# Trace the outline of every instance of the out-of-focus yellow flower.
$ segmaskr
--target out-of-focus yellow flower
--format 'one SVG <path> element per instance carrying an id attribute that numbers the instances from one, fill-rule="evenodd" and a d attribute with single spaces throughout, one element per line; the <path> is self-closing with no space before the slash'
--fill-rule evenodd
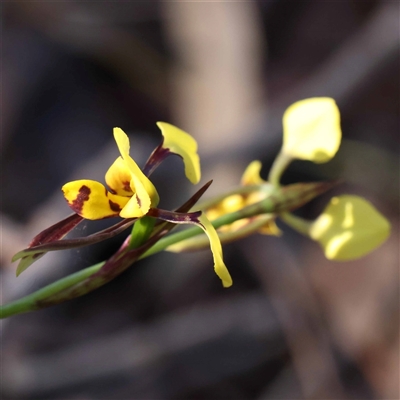
<path id="1" fill-rule="evenodd" d="M 327 258 L 333 260 L 343 261 L 355 259 L 363 256 L 372 251 L 384 242 L 390 234 L 390 223 L 384 216 L 377 211 L 373 205 L 361 197 L 350 195 L 343 195 L 341 196 L 332 198 L 330 202 L 323 212 L 311 225 L 309 231 L 310 237 L 319 242 L 322 247 Z"/>
<path id="2" fill-rule="evenodd" d="M 211 221 L 216 219 L 221 216 L 237 211 L 247 206 L 261 201 L 267 196 L 267 192 L 259 190 L 255 190 L 248 193 L 234 194 L 227 197 L 217 204 L 206 210 L 206 215 Z M 237 232 L 244 228 L 250 223 L 258 226 L 257 231 L 260 233 L 270 235 L 280 236 L 281 232 L 269 214 L 269 216 L 259 215 L 251 218 L 247 218 L 235 221 L 231 224 L 219 228 L 219 232 L 224 233 L 232 233 Z M 260 173 L 262 165 L 260 161 L 256 160 L 249 164 L 243 174 L 241 181 L 242 186 L 246 186 L 266 184 L 268 183 L 260 177 Z M 228 240 L 232 240 L 237 237 L 234 234 L 225 236 Z M 259 224 L 253 224 L 257 221 L 258 222 L 264 221 L 265 219 L 265 224 L 260 227 Z M 221 239 L 224 241 L 225 235 L 220 235 Z"/>
<path id="3" fill-rule="evenodd" d="M 291 158 L 307 160 L 317 163 L 324 163 L 330 160 L 336 153 L 340 145 L 341 139 L 340 114 L 337 106 L 335 102 L 332 98 L 324 97 L 307 99 L 297 102 L 288 107 L 283 116 L 283 142 L 282 153 Z"/>

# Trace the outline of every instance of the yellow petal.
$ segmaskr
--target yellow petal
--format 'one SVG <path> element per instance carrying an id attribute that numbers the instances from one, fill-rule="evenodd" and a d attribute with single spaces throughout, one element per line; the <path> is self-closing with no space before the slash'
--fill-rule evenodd
<path id="1" fill-rule="evenodd" d="M 215 271 L 218 276 L 222 281 L 224 287 L 230 287 L 232 284 L 232 280 L 227 268 L 224 263 L 221 243 L 217 233 L 215 229 L 203 212 L 199 219 L 202 225 L 199 225 L 205 232 L 209 239 L 214 261 L 214 267 Z"/>
<path id="2" fill-rule="evenodd" d="M 107 191 L 105 187 L 101 183 L 90 180 L 80 180 L 67 183 L 61 188 L 67 201 L 72 210 L 83 217 L 90 220 L 96 220 L 105 218 L 118 216 L 123 207 L 127 204 L 129 198 L 115 195 Z"/>
<path id="3" fill-rule="evenodd" d="M 340 261 L 356 259 L 365 255 L 372 251 L 384 242 L 390 234 L 390 224 L 386 218 L 376 210 L 373 205 L 361 197 L 348 195 L 333 198 L 323 212 L 312 224 L 310 230 L 310 236 L 319 242 L 323 248 L 327 258 Z"/>
<path id="4" fill-rule="evenodd" d="M 122 129 L 116 126 L 113 130 L 113 134 L 119 150 L 123 159 L 127 158 L 129 156 L 130 146 L 129 139 L 128 137 Z"/>
<path id="5" fill-rule="evenodd" d="M 134 160 L 130 157 L 129 152 L 130 146 L 128 137 L 122 130 L 121 128 L 114 128 L 114 137 L 126 167 L 131 172 L 131 184 L 133 183 L 136 193 L 139 199 L 139 205 L 144 216 L 147 213 L 150 207 L 156 207 L 159 201 L 159 197 L 157 191 L 152 183 L 143 173 Z"/>
<path id="6" fill-rule="evenodd" d="M 341 138 L 340 117 L 340 112 L 334 100 L 330 98 L 311 98 L 297 102 L 290 106 L 285 112 L 283 118 L 283 145 L 282 149 L 283 153 L 293 158 L 308 160 L 317 163 L 323 163 L 329 161 L 336 153 L 340 145 Z"/>
<path id="7" fill-rule="evenodd" d="M 121 196 L 126 196 L 130 197 L 133 195 L 133 191 L 130 185 L 131 183 L 131 173 L 126 164 L 124 160 L 120 157 L 118 157 L 108 170 L 105 176 L 105 180 L 110 189 L 115 193 Z"/>
<path id="8" fill-rule="evenodd" d="M 246 206 L 245 201 L 242 195 L 238 194 L 234 194 L 229 196 L 222 200 L 218 207 L 220 211 L 220 215 L 222 215 L 237 211 Z"/>
<path id="9" fill-rule="evenodd" d="M 135 194 L 131 198 L 124 208 L 121 210 L 120 215 L 123 218 L 140 218 L 147 214 L 151 206 L 151 200 L 146 190 L 142 184 L 140 180 L 133 176 L 132 179 L 131 186 L 135 188 Z"/>
<path id="10" fill-rule="evenodd" d="M 270 235 L 277 236 L 277 237 L 282 236 L 282 232 L 276 224 L 275 220 L 271 220 L 269 221 L 259 229 L 259 233 L 266 235 Z"/>
<path id="11" fill-rule="evenodd" d="M 262 167 L 262 163 L 260 161 L 256 160 L 250 163 L 247 167 L 241 179 L 241 183 L 243 186 L 252 185 L 257 185 L 265 183 L 265 182 L 260 176 L 260 172 Z"/>
<path id="12" fill-rule="evenodd" d="M 133 197 L 131 197 L 123 209 L 121 210 L 120 215 L 123 218 L 140 218 L 144 216 L 149 211 L 143 212 L 141 206 L 140 208 L 138 198 L 135 194 Z"/>
<path id="13" fill-rule="evenodd" d="M 173 153 L 180 155 L 183 159 L 186 177 L 194 184 L 199 182 L 201 177 L 200 162 L 197 152 L 197 143 L 193 137 L 187 133 L 173 125 L 163 122 L 157 122 L 157 126 L 159 127 L 164 138 L 164 141 L 162 147 L 168 149 Z"/>

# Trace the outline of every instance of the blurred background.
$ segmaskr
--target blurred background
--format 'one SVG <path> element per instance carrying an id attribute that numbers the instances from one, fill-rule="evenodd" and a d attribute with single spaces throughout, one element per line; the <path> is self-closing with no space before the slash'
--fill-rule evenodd
<path id="1" fill-rule="evenodd" d="M 3 303 L 27 294 L 55 280 L 104 259 L 114 253 L 125 235 L 85 249 L 47 254 L 16 280 L 12 254 L 25 247 L 35 234 L 71 213 L 59 189 L 68 180 L 85 178 L 103 181 L 105 171 L 118 155 L 111 129 L 118 125 L 131 136 L 132 155 L 141 166 L 161 139 L 155 121 L 168 121 L 191 133 L 198 140 L 203 172 L 202 183 L 214 178 L 208 196 L 234 188 L 249 161 L 261 159 L 265 178 L 281 144 L 281 117 L 287 106 L 298 100 L 315 96 L 335 97 L 342 114 L 343 142 L 337 157 L 324 166 L 295 161 L 284 175 L 284 183 L 342 177 L 345 183 L 298 211 L 304 217 L 315 218 L 333 194 L 344 193 L 360 194 L 372 202 L 392 223 L 392 236 L 378 250 L 360 260 L 344 263 L 327 262 L 318 245 L 278 223 L 285 234 L 281 238 L 256 235 L 224 247 L 225 260 L 234 279 L 234 287 L 224 290 L 213 272 L 210 251 L 182 254 L 162 253 L 142 261 L 109 284 L 91 294 L 59 306 L 1 321 L 2 399 L 259 399 L 399 399 L 399 3 L 382 1 L 269 1 L 233 2 L 73 2 L 2 2 L 2 61 L 1 214 L 2 221 L 1 284 Z M 161 208 L 176 208 L 197 190 L 185 180 L 181 160 L 169 158 L 153 175 L 153 180 L 161 195 Z M 82 223 L 72 235 L 83 236 L 109 225 L 110 221 Z"/>

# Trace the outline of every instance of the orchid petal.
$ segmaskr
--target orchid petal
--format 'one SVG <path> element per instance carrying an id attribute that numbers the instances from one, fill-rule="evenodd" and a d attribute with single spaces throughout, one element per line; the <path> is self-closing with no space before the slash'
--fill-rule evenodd
<path id="1" fill-rule="evenodd" d="M 260 228 L 258 232 L 261 234 L 275 236 L 279 237 L 282 236 L 282 232 L 277 225 L 275 221 L 276 220 L 270 220 L 264 225 Z M 261 216 L 257 218 L 261 218 L 260 219 L 264 216 Z"/>
<path id="2" fill-rule="evenodd" d="M 123 218 L 140 218 L 147 214 L 150 209 L 151 203 L 150 197 L 148 196 L 146 191 L 140 183 L 140 181 L 136 181 L 135 184 L 137 190 L 135 194 L 131 197 L 121 211 L 119 215 Z"/>
<path id="3" fill-rule="evenodd" d="M 250 163 L 245 170 L 243 174 L 241 179 L 241 183 L 243 186 L 254 185 L 258 185 L 266 183 L 260 176 L 260 172 L 262 167 L 262 163 L 260 161 L 256 160 Z"/>
<path id="4" fill-rule="evenodd" d="M 113 194 L 107 191 L 104 185 L 96 181 L 88 180 L 80 180 L 67 183 L 62 188 L 62 190 L 70 208 L 78 214 L 87 219 L 94 220 L 118 216 L 120 212 L 128 202 L 129 198 Z"/>
<path id="5" fill-rule="evenodd" d="M 219 278 L 221 279 L 224 287 L 229 287 L 233 284 L 232 279 L 226 266 L 224 263 L 221 243 L 217 233 L 215 229 L 204 213 L 199 217 L 200 224 L 198 224 L 204 231 L 209 238 L 211 250 L 213 255 L 214 263 L 214 269 Z"/>
<path id="6" fill-rule="evenodd" d="M 214 269 L 219 278 L 221 279 L 224 287 L 230 287 L 232 284 L 232 279 L 223 260 L 222 247 L 219 237 L 215 229 L 205 214 L 201 211 L 186 213 L 180 213 L 157 209 L 151 209 L 147 215 L 160 219 L 177 224 L 194 224 L 201 228 L 206 234 L 210 242 L 210 246 L 214 261 Z"/>
<path id="7" fill-rule="evenodd" d="M 351 195 L 343 195 L 332 199 L 321 215 L 311 224 L 310 231 L 310 235 L 314 240 L 318 241 L 324 250 L 325 256 L 329 259 L 341 261 L 356 259 L 367 254 L 379 246 L 386 240 L 390 233 L 390 224 L 386 218 L 376 210 L 374 206 L 366 200 L 360 197 Z"/>
<path id="8" fill-rule="evenodd" d="M 317 163 L 324 163 L 330 160 L 336 153 L 340 145 L 341 139 L 340 114 L 338 107 L 333 99 L 325 97 L 319 98 L 312 98 L 296 102 L 289 107 L 285 112 L 283 118 L 283 145 L 282 149 L 283 153 L 292 158 L 307 160 Z"/>
<path id="9" fill-rule="evenodd" d="M 121 128 L 114 128 L 114 137 L 122 157 L 127 167 L 131 174 L 131 188 L 133 183 L 138 200 L 139 207 L 143 216 L 147 213 L 151 205 L 153 207 L 157 206 L 159 199 L 157 191 L 151 181 L 145 176 L 136 163 L 130 156 L 129 153 L 130 146 L 128 136 L 123 132 Z"/>
<path id="10" fill-rule="evenodd" d="M 191 183 L 195 184 L 199 182 L 201 177 L 200 162 L 197 152 L 197 143 L 192 136 L 175 126 L 165 122 L 157 122 L 157 126 L 159 127 L 164 138 L 162 148 L 167 149 L 171 152 L 181 156 L 184 162 L 185 174 Z"/>
<path id="11" fill-rule="evenodd" d="M 108 170 L 105 176 L 105 180 L 108 186 L 112 192 L 117 194 L 117 195 L 130 197 L 133 195 L 133 191 L 131 187 L 131 173 L 122 157 L 118 157 Z"/>

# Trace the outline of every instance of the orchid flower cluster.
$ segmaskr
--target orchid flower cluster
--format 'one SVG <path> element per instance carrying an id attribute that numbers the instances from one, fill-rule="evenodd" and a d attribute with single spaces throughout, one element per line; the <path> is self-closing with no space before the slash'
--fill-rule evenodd
<path id="1" fill-rule="evenodd" d="M 114 128 L 114 136 L 120 155 L 106 172 L 105 179 L 108 189 L 102 183 L 86 179 L 68 182 L 62 188 L 65 199 L 73 214 L 38 234 L 26 249 L 19 252 L 13 257 L 13 261 L 19 260 L 17 276 L 49 251 L 76 248 L 96 243 L 112 237 L 131 227 L 131 232 L 118 250 L 110 259 L 68 276 L 30 295 L 1 307 L 0 316 L 4 317 L 53 305 L 85 294 L 107 283 L 139 260 L 162 250 L 178 252 L 199 249 L 209 245 L 213 256 L 214 268 L 224 287 L 232 286 L 232 279 L 224 262 L 221 243 L 233 241 L 255 233 L 280 236 L 281 232 L 275 222 L 277 217 L 296 230 L 319 243 L 328 259 L 342 261 L 358 258 L 372 251 L 388 238 L 391 224 L 368 201 L 358 196 L 346 195 L 333 197 L 321 215 L 315 221 L 308 221 L 289 213 L 331 188 L 336 182 L 300 183 L 284 186 L 279 183 L 282 174 L 294 159 L 308 160 L 317 163 L 327 162 L 336 154 L 341 142 L 340 114 L 334 99 L 321 97 L 303 100 L 295 103 L 286 110 L 283 117 L 283 145 L 270 171 L 267 182 L 260 177 L 261 161 L 252 161 L 244 172 L 240 186 L 229 192 L 200 204 L 196 204 L 212 182 L 207 183 L 182 205 L 172 212 L 159 208 L 160 197 L 149 177 L 165 158 L 175 154 L 182 157 L 186 178 L 195 185 L 201 180 L 200 163 L 195 139 L 183 130 L 164 122 L 157 122 L 163 137 L 161 144 L 155 149 L 141 170 L 130 155 L 129 137 L 119 128 Z M 84 220 L 96 220 L 116 217 L 123 218 L 119 222 L 97 233 L 77 239 L 63 239 L 66 235 Z M 169 232 L 177 225 L 189 224 L 194 226 L 176 233 Z"/>

